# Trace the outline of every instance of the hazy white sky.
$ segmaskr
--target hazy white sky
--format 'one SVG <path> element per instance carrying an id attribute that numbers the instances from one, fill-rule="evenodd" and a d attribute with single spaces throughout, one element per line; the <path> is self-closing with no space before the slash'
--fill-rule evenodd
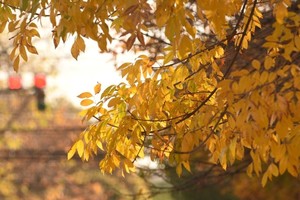
<path id="1" fill-rule="evenodd" d="M 50 101 L 60 96 L 64 96 L 76 106 L 80 106 L 80 99 L 76 97 L 81 93 L 87 91 L 93 92 L 93 88 L 98 82 L 102 84 L 102 92 L 108 85 L 121 83 L 122 79 L 120 75 L 116 70 L 114 66 L 114 62 L 112 59 L 112 55 L 105 53 L 100 53 L 96 43 L 91 41 L 86 40 L 86 49 L 85 53 L 81 53 L 76 61 L 71 55 L 70 50 L 73 40 L 71 39 L 65 44 L 61 44 L 55 51 L 52 43 L 45 46 L 40 46 L 39 50 L 51 54 L 55 57 L 57 57 L 57 66 L 58 74 L 53 78 L 47 78 L 48 83 L 47 96 Z M 135 56 L 129 53 L 118 56 L 120 57 L 119 61 L 131 62 L 134 60 Z"/>
<path id="2" fill-rule="evenodd" d="M 114 67 L 111 55 L 107 54 L 100 54 L 97 48 L 97 45 L 90 41 L 87 41 L 87 48 L 85 53 L 80 54 L 77 60 L 70 58 L 65 58 L 61 59 L 58 63 L 58 73 L 55 79 L 52 80 L 48 83 L 57 87 L 56 95 L 61 95 L 65 96 L 70 100 L 76 105 L 79 105 L 79 100 L 76 96 L 85 91 L 93 91 L 93 87 L 97 84 L 97 82 L 101 83 L 103 89 L 108 86 L 112 84 L 116 84 L 121 82 L 121 77 Z M 62 53 L 66 55 L 70 55 L 70 45 L 67 43 L 66 45 L 62 45 L 56 52 L 58 53 Z"/>

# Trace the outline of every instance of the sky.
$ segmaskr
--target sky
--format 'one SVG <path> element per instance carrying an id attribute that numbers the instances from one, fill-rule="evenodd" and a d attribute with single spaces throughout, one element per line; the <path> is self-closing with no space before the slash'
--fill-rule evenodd
<path id="1" fill-rule="evenodd" d="M 91 41 L 86 41 L 87 48 L 85 53 L 79 54 L 78 61 L 71 57 L 70 48 L 70 42 L 66 44 L 62 45 L 57 49 L 56 53 L 67 55 L 58 61 L 57 69 L 58 73 L 53 79 L 49 79 L 50 88 L 53 90 L 55 95 L 48 97 L 51 98 L 55 98 L 61 95 L 66 97 L 69 100 L 76 106 L 79 106 L 80 99 L 76 96 L 83 92 L 88 91 L 92 92 L 94 87 L 98 82 L 102 84 L 102 90 L 112 84 L 116 84 L 121 83 L 122 79 L 120 75 L 116 70 L 114 66 L 111 54 L 99 53 L 97 45 Z"/>
<path id="2" fill-rule="evenodd" d="M 56 76 L 47 76 L 46 100 L 50 102 L 63 97 L 70 101 L 75 107 L 80 107 L 80 99 L 76 97 L 81 93 L 88 91 L 92 92 L 95 85 L 99 82 L 102 86 L 102 91 L 112 84 L 119 84 L 122 80 L 120 73 L 116 71 L 114 64 L 115 62 L 111 54 L 105 53 L 100 53 L 97 44 L 90 40 L 85 40 L 86 44 L 86 51 L 80 54 L 77 60 L 72 57 L 70 50 L 74 40 L 70 38 L 64 43 L 60 43 L 57 49 L 55 49 L 50 35 L 46 35 L 50 32 L 45 32 L 42 40 L 39 40 L 36 44 L 39 54 L 36 58 L 43 57 L 48 58 L 48 62 L 42 63 L 44 65 L 50 65 L 50 63 L 54 64 L 57 71 Z M 136 56 L 131 53 L 125 53 L 118 56 L 117 63 L 126 62 L 132 62 Z M 33 75 L 29 73 L 24 75 L 23 79 L 25 84 L 29 85 Z M 43 72 L 43 68 L 41 68 L 41 72 Z"/>

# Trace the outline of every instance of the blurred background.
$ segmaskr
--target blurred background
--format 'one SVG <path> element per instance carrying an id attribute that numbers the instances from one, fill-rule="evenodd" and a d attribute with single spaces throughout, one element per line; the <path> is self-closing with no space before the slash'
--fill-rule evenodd
<path id="1" fill-rule="evenodd" d="M 86 53 L 79 56 L 77 61 L 71 58 L 69 43 L 60 45 L 56 50 L 50 42 L 51 38 L 45 32 L 40 40 L 36 41 L 39 52 L 39 56 L 31 56 L 28 63 L 23 63 L 18 73 L 14 72 L 9 61 L 10 44 L 9 39 L 3 36 L 0 37 L 0 190 L 0 199 L 10 200 L 19 199 L 37 200 L 44 199 L 48 200 L 69 199 L 75 200 L 138 199 L 170 200 L 175 199 L 275 199 L 300 199 L 300 181 L 285 175 L 275 180 L 262 189 L 259 179 L 247 177 L 244 172 L 238 168 L 239 164 L 231 171 L 225 172 L 218 167 L 208 163 L 194 162 L 193 167 L 193 174 L 185 173 L 181 179 L 178 178 L 173 168 L 152 162 L 147 158 L 138 162 L 139 169 L 137 174 L 128 175 L 124 178 L 118 173 L 111 175 L 101 175 L 98 165 L 101 155 L 93 159 L 88 163 L 84 163 L 77 157 L 67 162 L 66 154 L 73 142 L 86 125 L 81 122 L 79 101 L 76 96 L 85 91 L 92 91 L 93 87 L 98 81 L 104 88 L 112 84 L 118 84 L 122 79 L 115 69 L 115 65 L 122 61 L 133 61 L 136 56 L 130 53 L 120 53 L 117 58 L 112 54 L 100 54 L 97 49 L 97 45 L 88 41 Z"/>

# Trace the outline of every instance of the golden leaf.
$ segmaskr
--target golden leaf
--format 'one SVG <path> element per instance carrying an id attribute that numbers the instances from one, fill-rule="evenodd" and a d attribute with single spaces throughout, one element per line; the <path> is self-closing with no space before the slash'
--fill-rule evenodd
<path id="1" fill-rule="evenodd" d="M 17 56 L 14 61 L 13 63 L 13 67 L 16 72 L 18 71 L 19 67 L 19 63 L 20 59 L 19 56 Z"/>
<path id="2" fill-rule="evenodd" d="M 28 36 L 32 37 L 37 36 L 35 37 L 40 37 L 40 35 L 38 31 L 36 30 L 38 29 L 33 28 L 35 29 L 30 29 L 28 33 Z"/>
<path id="3" fill-rule="evenodd" d="M 252 61 L 252 66 L 257 70 L 259 70 L 261 66 L 261 65 L 259 61 L 255 59 L 255 60 Z"/>
<path id="4" fill-rule="evenodd" d="M 94 101 L 90 99 L 83 99 L 80 103 L 81 106 L 89 106 L 94 103 Z"/>
<path id="5" fill-rule="evenodd" d="M 268 178 L 268 171 L 266 171 L 263 175 L 261 183 L 263 187 L 266 185 Z"/>
<path id="6" fill-rule="evenodd" d="M 100 93 L 101 89 L 101 85 L 102 84 L 98 83 L 94 86 L 94 91 L 95 95 L 99 93 Z"/>
<path id="7" fill-rule="evenodd" d="M 113 107 L 117 105 L 122 102 L 120 98 L 118 97 L 114 98 L 112 98 L 108 103 L 108 107 Z"/>
<path id="8" fill-rule="evenodd" d="M 82 37 L 78 35 L 76 41 L 75 40 L 77 47 L 78 45 L 78 49 L 83 52 L 85 51 L 85 43 Z"/>
<path id="9" fill-rule="evenodd" d="M 31 45 L 26 45 L 27 50 L 31 53 L 34 54 L 38 54 L 38 53 L 35 47 Z"/>
<path id="10" fill-rule="evenodd" d="M 75 143 L 69 151 L 68 150 L 67 159 L 69 160 L 73 157 L 76 152 L 76 145 Z"/>
<path id="11" fill-rule="evenodd" d="M 294 38 L 295 47 L 299 50 L 297 51 L 300 51 L 300 36 L 298 35 L 297 34 Z"/>
<path id="12" fill-rule="evenodd" d="M 82 140 L 78 140 L 76 143 L 76 146 L 77 152 L 80 158 L 81 156 L 82 158 L 84 151 L 84 144 Z"/>
<path id="13" fill-rule="evenodd" d="M 182 165 L 183 164 L 179 163 L 176 168 L 176 172 L 179 177 L 182 175 Z"/>
<path id="14" fill-rule="evenodd" d="M 275 11 L 276 19 L 279 24 L 282 24 L 284 20 L 284 18 L 288 16 L 288 13 L 286 5 L 282 2 L 278 2 L 280 3 L 277 3 L 275 7 Z"/>
<path id="15" fill-rule="evenodd" d="M 93 96 L 90 92 L 84 92 L 80 94 L 76 97 L 81 98 L 89 98 Z"/>
<path id="16" fill-rule="evenodd" d="M 270 163 L 269 169 L 270 167 L 270 171 L 272 175 L 277 177 L 279 174 L 278 168 L 273 162 L 271 165 Z"/>
<path id="17" fill-rule="evenodd" d="M 191 174 L 190 163 L 187 161 L 186 161 L 182 162 L 182 163 L 186 170 L 190 172 Z"/>
<path id="18" fill-rule="evenodd" d="M 75 41 L 72 46 L 71 49 L 71 53 L 74 58 L 77 59 L 80 51 L 79 50 L 78 46 L 76 42 L 77 41 Z"/>
<path id="19" fill-rule="evenodd" d="M 19 49 L 20 54 L 24 61 L 27 61 L 28 59 L 27 54 L 25 48 L 25 46 L 21 45 L 20 44 Z"/>
<path id="20" fill-rule="evenodd" d="M 98 140 L 97 139 L 96 144 L 99 148 L 99 150 L 100 148 L 103 152 L 104 150 L 102 143 Z"/>

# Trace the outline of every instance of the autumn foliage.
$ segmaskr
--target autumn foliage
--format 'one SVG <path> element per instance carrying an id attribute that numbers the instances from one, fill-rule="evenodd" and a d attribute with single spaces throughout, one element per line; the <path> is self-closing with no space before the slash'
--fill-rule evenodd
<path id="1" fill-rule="evenodd" d="M 101 84 L 96 84 L 93 92 L 83 92 L 80 96 L 82 106 L 88 106 L 84 119 L 92 122 L 80 135 L 68 154 L 69 159 L 77 152 L 82 159 L 87 161 L 91 157 L 97 155 L 99 148 L 105 155 L 99 164 L 102 173 L 111 173 L 117 168 L 129 173 L 135 170 L 134 161 L 145 153 L 150 154 L 151 158 L 166 162 L 176 167 L 176 173 L 181 176 L 183 168 L 190 171 L 190 158 L 199 151 L 205 151 L 208 162 L 219 164 L 225 170 L 237 161 L 241 161 L 248 157 L 250 161 L 246 171 L 248 175 L 262 175 L 262 184 L 265 185 L 267 181 L 286 172 L 298 178 L 300 170 L 300 60 L 300 6 L 299 1 L 284 0 L 272 1 L 249 0 L 241 1 L 217 0 L 159 0 L 155 1 L 137 0 L 118 1 L 114 0 L 63 1 L 35 0 L 2 0 L 0 4 L 0 32 L 7 28 L 12 35 L 14 46 L 10 55 L 15 70 L 19 69 L 20 60 L 28 61 L 28 53 L 38 53 L 31 39 L 39 36 L 38 22 L 48 18 L 52 26 L 52 34 L 55 47 L 61 42 L 75 38 L 70 52 L 75 58 L 86 49 L 84 37 L 98 42 L 99 49 L 103 52 L 110 51 L 109 45 L 113 40 L 125 44 L 124 48 L 145 52 L 132 61 L 117 67 L 126 81 L 117 85 L 113 85 L 101 91 Z"/>

